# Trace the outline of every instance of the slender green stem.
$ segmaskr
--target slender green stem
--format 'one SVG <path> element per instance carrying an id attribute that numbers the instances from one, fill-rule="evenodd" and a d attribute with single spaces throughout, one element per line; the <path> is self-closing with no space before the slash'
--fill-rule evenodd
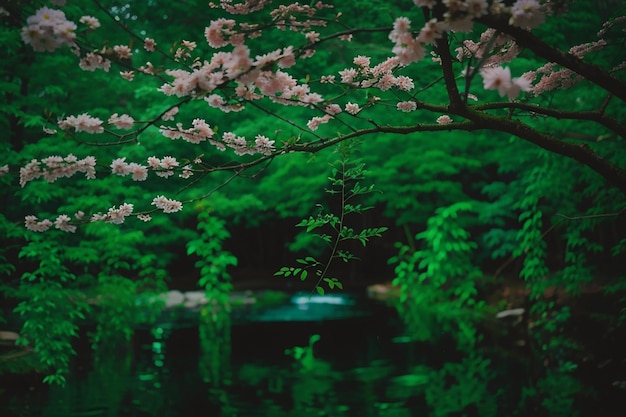
<path id="1" fill-rule="evenodd" d="M 345 196 L 346 192 L 345 175 L 345 160 L 341 160 L 341 205 L 338 228 L 336 229 L 337 233 L 331 252 L 322 272 L 311 293 L 318 287 L 324 278 L 330 267 L 337 251 L 338 246 L 341 239 L 341 232 L 343 228 L 345 213 Z"/>

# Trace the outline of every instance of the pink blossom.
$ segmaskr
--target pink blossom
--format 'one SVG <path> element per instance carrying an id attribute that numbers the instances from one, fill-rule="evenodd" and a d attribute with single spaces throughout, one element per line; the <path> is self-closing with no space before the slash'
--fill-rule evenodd
<path id="1" fill-rule="evenodd" d="M 218 94 L 211 94 L 205 98 L 205 101 L 212 107 L 219 108 L 225 105 L 226 103 L 225 99 L 222 96 Z"/>
<path id="2" fill-rule="evenodd" d="M 182 128 L 182 123 L 177 123 L 176 128 L 173 128 L 165 126 L 161 126 L 160 130 L 162 135 L 173 140 L 182 138 L 184 140 L 191 143 L 197 144 L 213 137 L 214 132 L 206 122 L 202 119 L 194 119 L 192 123 L 193 127 L 186 129 Z"/>
<path id="3" fill-rule="evenodd" d="M 151 204 L 155 206 L 159 209 L 163 210 L 164 213 L 171 213 L 180 211 L 183 207 L 182 202 L 170 199 L 167 198 L 161 195 L 154 198 Z"/>
<path id="4" fill-rule="evenodd" d="M 193 41 L 183 40 L 181 41 L 181 45 L 187 49 L 187 50 L 192 51 L 197 47 L 197 43 Z"/>
<path id="5" fill-rule="evenodd" d="M 110 207 L 105 215 L 98 213 L 94 214 L 91 218 L 91 222 L 102 221 L 109 223 L 118 224 L 123 224 L 126 218 L 131 215 L 134 209 L 134 204 L 124 203 L 118 207 L 120 208 Z"/>
<path id="6" fill-rule="evenodd" d="M 134 120 L 130 115 L 124 114 L 120 116 L 116 113 L 115 113 L 109 118 L 108 123 L 114 125 L 118 129 L 131 129 L 134 124 Z"/>
<path id="7" fill-rule="evenodd" d="M 231 19 L 220 18 L 211 22 L 209 27 L 205 28 L 205 36 L 210 46 L 214 48 L 219 48 L 227 45 L 232 42 L 233 39 L 227 39 L 237 34 L 233 29 L 236 22 Z M 240 43 L 241 40 L 237 40 L 236 43 Z"/>
<path id="8" fill-rule="evenodd" d="M 327 114 L 326 115 L 319 117 L 313 117 L 308 123 L 307 121 L 307 126 L 310 130 L 314 131 L 318 129 L 321 124 L 324 124 L 329 122 L 332 118 L 333 117 Z"/>
<path id="9" fill-rule="evenodd" d="M 422 29 L 421 29 L 417 39 L 420 43 L 434 44 L 436 40 L 442 37 L 443 32 L 444 28 L 441 22 L 437 22 L 436 19 L 432 19 L 426 23 Z"/>
<path id="10" fill-rule="evenodd" d="M 355 84 L 355 79 L 358 75 L 358 73 L 356 69 L 352 68 L 347 68 L 345 69 L 339 72 L 339 73 L 341 77 L 341 82 L 345 84 Z"/>
<path id="11" fill-rule="evenodd" d="M 319 42 L 319 38 L 320 34 L 314 31 L 310 31 L 305 34 L 306 39 L 311 43 L 314 43 Z"/>
<path id="12" fill-rule="evenodd" d="M 139 214 L 137 214 L 137 218 L 142 221 L 147 222 L 151 221 L 152 219 L 150 215 L 141 213 Z"/>
<path id="13" fill-rule="evenodd" d="M 128 171 L 132 174 L 132 180 L 135 181 L 144 181 L 146 180 L 148 176 L 148 171 L 146 166 L 140 165 L 136 163 L 132 163 L 128 164 Z"/>
<path id="14" fill-rule="evenodd" d="M 225 132 L 222 136 L 222 142 L 227 146 L 233 149 L 236 155 L 243 156 L 241 155 L 253 154 L 255 153 L 254 149 L 250 148 L 245 138 L 241 136 L 238 136 L 231 132 Z"/>
<path id="15" fill-rule="evenodd" d="M 102 57 L 101 55 L 89 52 L 79 62 L 79 67 L 86 71 L 94 71 L 97 69 L 101 69 L 108 73 L 110 66 L 110 61 Z"/>
<path id="16" fill-rule="evenodd" d="M 331 115 L 335 115 L 341 113 L 342 111 L 341 107 L 337 104 L 330 104 L 325 108 L 325 112 Z"/>
<path id="17" fill-rule="evenodd" d="M 439 116 L 436 121 L 438 125 L 446 125 L 452 123 L 453 121 L 451 117 L 447 115 L 441 115 L 443 116 Z"/>
<path id="18" fill-rule="evenodd" d="M 114 159 L 110 165 L 112 173 L 120 176 L 124 176 L 129 175 L 131 171 L 129 166 L 130 165 L 125 162 L 125 157 L 120 158 Z"/>
<path id="19" fill-rule="evenodd" d="M 146 62 L 146 64 L 139 67 L 138 70 L 142 72 L 143 73 L 150 75 L 154 75 L 155 74 L 155 70 L 153 64 L 150 62 Z"/>
<path id="20" fill-rule="evenodd" d="M 413 101 L 406 101 L 402 102 L 398 102 L 396 106 L 398 111 L 409 112 L 413 111 L 417 109 L 417 104 Z"/>
<path id="21" fill-rule="evenodd" d="M 325 83 L 334 84 L 335 80 L 336 77 L 333 75 L 322 75 L 320 81 L 321 83 Z"/>
<path id="22" fill-rule="evenodd" d="M 25 216 L 25 226 L 28 230 L 36 232 L 44 232 L 48 230 L 52 225 L 52 221 L 45 219 L 39 222 L 37 217 L 33 215 Z"/>
<path id="23" fill-rule="evenodd" d="M 121 71 L 120 74 L 122 77 L 128 81 L 132 81 L 134 77 L 134 71 Z"/>
<path id="24" fill-rule="evenodd" d="M 56 220 L 54 222 L 55 227 L 60 230 L 67 232 L 74 233 L 76 230 L 76 226 L 71 224 L 70 225 L 71 219 L 68 215 L 63 214 L 58 216 Z"/>
<path id="25" fill-rule="evenodd" d="M 395 85 L 396 79 L 391 72 L 387 72 L 377 81 L 376 86 L 378 88 L 383 91 L 387 91 Z"/>
<path id="26" fill-rule="evenodd" d="M 311 48 L 307 48 L 300 56 L 300 58 L 303 59 L 312 58 L 310 57 L 314 56 L 317 51 L 318 50 Z"/>
<path id="27" fill-rule="evenodd" d="M 355 115 L 359 113 L 361 109 L 360 108 L 358 104 L 353 104 L 355 103 L 348 102 L 345 107 L 345 111 L 350 114 Z"/>
<path id="28" fill-rule="evenodd" d="M 522 91 L 526 92 L 531 90 L 531 81 L 524 77 L 518 77 L 512 79 L 511 85 L 507 92 L 507 97 L 511 100 L 515 99 L 520 93 Z"/>
<path id="29" fill-rule="evenodd" d="M 151 52 L 155 51 L 156 45 L 157 45 L 154 39 L 150 38 L 145 38 L 144 40 L 144 44 L 143 46 L 146 51 Z"/>
<path id="30" fill-rule="evenodd" d="M 530 91 L 531 87 L 531 83 L 529 79 L 524 77 L 511 79 L 510 68 L 496 67 L 491 68 L 483 68 L 480 72 L 483 79 L 483 87 L 487 90 L 498 90 L 499 94 L 502 98 L 505 94 L 511 100 L 515 99 L 521 91 Z"/>
<path id="31" fill-rule="evenodd" d="M 174 120 L 174 116 L 178 113 L 179 109 L 177 106 L 170 109 L 161 116 L 161 119 L 164 121 L 169 121 Z"/>
<path id="32" fill-rule="evenodd" d="M 353 63 L 358 66 L 363 67 L 369 67 L 370 65 L 371 58 L 366 56 L 360 55 L 353 59 Z"/>
<path id="33" fill-rule="evenodd" d="M 159 168 L 161 163 L 160 159 L 154 156 L 152 156 L 147 158 L 147 162 L 149 167 L 153 169 L 155 169 Z"/>
<path id="34" fill-rule="evenodd" d="M 401 42 L 397 42 L 392 51 L 399 59 L 399 63 L 404 66 L 411 64 L 409 63 L 417 62 L 424 58 L 426 51 L 424 47 L 423 43 L 417 40 L 410 37 Z"/>
<path id="35" fill-rule="evenodd" d="M 78 27 L 72 22 L 68 21 L 62 11 L 51 9 L 46 7 L 42 7 L 36 11 L 35 15 L 28 17 L 26 22 L 27 26 L 22 28 L 21 35 L 22 40 L 36 51 L 44 51 L 51 52 L 64 45 L 74 46 L 76 36 L 74 30 Z"/>
<path id="36" fill-rule="evenodd" d="M 191 165 L 187 164 L 182 169 L 180 174 L 179 175 L 180 178 L 186 179 L 192 176 L 193 175 L 193 171 Z"/>
<path id="37" fill-rule="evenodd" d="M 82 16 L 79 20 L 79 22 L 87 25 L 92 30 L 97 28 L 100 27 L 100 23 L 98 19 L 92 16 Z"/>
<path id="38" fill-rule="evenodd" d="M 256 152 L 266 155 L 270 155 L 274 149 L 274 141 L 270 140 L 266 136 L 260 135 L 256 135 L 255 140 L 255 148 Z"/>
<path id="39" fill-rule="evenodd" d="M 4 175 L 8 174 L 9 170 L 9 168 L 8 164 L 6 164 L 0 167 L 0 177 L 4 176 Z"/>
<path id="40" fill-rule="evenodd" d="M 157 169 L 156 171 L 155 169 L 155 174 L 159 177 L 164 178 L 168 178 L 174 175 L 174 171 L 173 170 L 169 170 Z"/>
<path id="41" fill-rule="evenodd" d="M 76 132 L 84 132 L 94 134 L 99 134 L 104 132 L 104 128 L 102 126 L 102 120 L 91 116 L 86 113 L 84 113 L 77 116 L 69 116 L 65 119 L 59 121 L 58 123 L 59 127 L 63 130 L 67 130 L 72 127 Z"/>
<path id="42" fill-rule="evenodd" d="M 272 64 L 279 60 L 282 56 L 281 50 L 280 48 L 273 51 L 260 56 L 258 55 L 256 56 L 254 62 L 253 60 L 253 65 L 257 67 L 264 67 L 269 64 Z"/>
<path id="43" fill-rule="evenodd" d="M 132 53 L 130 49 L 127 45 L 114 45 L 113 49 L 117 56 L 121 59 L 129 59 L 132 57 Z"/>
<path id="44" fill-rule="evenodd" d="M 289 68 L 295 65 L 296 62 L 294 53 L 293 52 L 293 48 L 294 47 L 290 46 L 288 47 L 283 49 L 283 56 L 278 60 L 277 64 L 279 68 Z"/>
<path id="45" fill-rule="evenodd" d="M 399 76 L 395 78 L 394 83 L 399 89 L 405 91 L 409 91 L 413 89 L 414 88 L 414 84 L 412 79 L 406 76 Z"/>
<path id="46" fill-rule="evenodd" d="M 541 4 L 536 0 L 516 0 L 511 9 L 511 17 L 509 23 L 512 25 L 530 29 L 535 28 L 540 25 L 545 21 L 545 13 L 543 12 Z"/>
<path id="47" fill-rule="evenodd" d="M 393 30 L 389 36 L 391 40 L 395 42 L 399 40 L 398 36 L 410 31 L 411 27 L 411 22 L 408 18 L 404 17 L 399 17 L 395 19 L 393 26 Z"/>
<path id="48" fill-rule="evenodd" d="M 506 68 L 500 67 L 495 67 L 491 68 L 483 68 L 480 73 L 483 79 L 483 88 L 487 90 L 498 90 L 498 92 L 501 97 L 505 95 L 511 86 L 511 79 L 510 70 L 507 66 Z"/>
<path id="49" fill-rule="evenodd" d="M 166 169 L 170 169 L 175 168 L 179 166 L 179 162 L 177 161 L 175 157 L 170 156 L 166 156 L 161 159 L 160 163 L 160 167 Z"/>

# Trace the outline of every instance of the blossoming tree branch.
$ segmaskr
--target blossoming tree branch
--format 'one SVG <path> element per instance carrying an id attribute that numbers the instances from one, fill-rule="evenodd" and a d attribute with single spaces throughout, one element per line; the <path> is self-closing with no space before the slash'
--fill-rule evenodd
<path id="1" fill-rule="evenodd" d="M 185 141 L 198 146 L 193 154 L 147 155 L 142 159 L 123 157 L 102 161 L 91 155 L 54 155 L 32 160 L 20 168 L 21 187 L 41 178 L 51 183 L 61 178 L 81 174 L 94 181 L 98 175 L 118 175 L 140 183 L 152 176 L 166 180 L 174 175 L 189 182 L 189 186 L 200 187 L 199 178 L 216 171 L 229 171 L 237 175 L 290 152 L 315 152 L 350 139 L 378 133 L 405 135 L 417 132 L 494 130 L 506 133 L 583 164 L 626 193 L 626 170 L 602 151 L 601 144 L 571 142 L 527 120 L 539 118 L 574 120 L 603 127 L 607 135 L 624 140 L 626 127 L 618 112 L 626 100 L 625 62 L 619 58 L 606 68 L 594 64 L 593 55 L 604 52 L 619 57 L 626 17 L 613 18 L 598 29 L 597 37 L 567 50 L 559 50 L 534 34 L 547 19 L 567 18 L 567 2 L 528 0 L 406 0 L 406 14 L 377 22 L 364 22 L 357 28 L 345 22 L 344 15 L 351 12 L 321 1 L 307 5 L 297 3 L 276 5 L 268 0 L 224 0 L 192 12 L 217 17 L 194 39 L 157 39 L 133 30 L 133 24 L 101 1 L 84 2 L 83 15 L 69 16 L 64 0 L 57 0 L 35 11 L 23 24 L 21 40 L 40 53 L 73 54 L 75 65 L 88 72 L 100 71 L 126 80 L 129 90 L 139 76 L 160 79 L 159 92 L 176 103 L 165 105 L 147 120 L 139 120 L 126 108 L 112 109 L 106 118 L 96 117 L 87 107 L 81 114 L 53 114 L 43 131 L 60 139 L 74 139 L 83 153 L 85 145 L 127 148 L 141 141 L 148 128 L 158 128 L 163 141 Z M 147 222 L 155 212 L 174 213 L 184 208 L 184 188 L 177 196 L 155 195 L 151 201 L 124 201 L 95 213 L 60 213 L 48 219 L 32 212 L 25 217 L 26 228 L 39 232 L 54 228 L 73 233 L 80 223 L 99 221 L 122 224 L 130 215 Z M 241 112 L 243 119 L 248 109 L 262 110 L 299 133 L 295 135 L 262 125 L 254 137 L 240 136 L 236 125 L 223 127 L 200 112 L 191 120 L 179 117 L 183 108 L 197 102 L 225 113 Z M 357 55 L 346 68 L 335 73 L 309 73 L 306 62 L 318 53 L 328 53 L 329 60 L 343 58 L 332 53 L 358 46 L 362 36 L 385 35 L 388 57 L 379 60 L 365 54 Z M 551 104 L 552 95 L 577 83 L 605 92 L 602 103 L 578 112 Z M 103 19 L 110 19 L 130 42 L 111 46 L 100 29 Z M 202 160 L 209 146 L 226 153 L 232 162 L 216 166 Z M 516 59 L 528 55 L 545 63 L 540 67 L 517 72 Z M 265 37 L 282 38 L 284 48 L 265 50 Z M 301 108 L 296 119 L 281 111 L 283 107 Z M 143 58 L 155 54 L 166 64 L 156 65 Z M 419 77 L 426 68 L 434 76 L 426 83 Z M 203 53 L 199 43 L 210 46 L 212 53 Z M 4 175 L 13 167 L 5 165 L 2 169 Z"/>

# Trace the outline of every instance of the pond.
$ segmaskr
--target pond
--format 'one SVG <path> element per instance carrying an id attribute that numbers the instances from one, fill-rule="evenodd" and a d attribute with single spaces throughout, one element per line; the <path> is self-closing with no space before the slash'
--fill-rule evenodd
<path id="1" fill-rule="evenodd" d="M 31 377 L 16 377 L 2 388 L 0 415 L 22 417 L 102 417 L 151 416 L 282 417 L 335 416 L 339 417 L 478 416 L 510 416 L 520 399 L 517 395 L 522 389 L 523 362 L 484 352 L 459 353 L 443 333 L 434 344 L 413 342 L 408 339 L 394 308 L 360 294 L 314 296 L 304 293 L 280 294 L 268 305 L 246 302 L 248 295 L 244 294 L 226 322 L 220 323 L 209 309 L 171 308 L 154 325 L 137 330 L 130 343 L 111 341 L 94 354 L 87 344 L 77 346 L 78 355 L 65 388 L 43 385 Z M 621 416 L 605 403 L 608 416 Z M 572 409 L 563 409 L 563 415 L 571 415 Z M 562 401 L 558 394 L 553 401 Z"/>

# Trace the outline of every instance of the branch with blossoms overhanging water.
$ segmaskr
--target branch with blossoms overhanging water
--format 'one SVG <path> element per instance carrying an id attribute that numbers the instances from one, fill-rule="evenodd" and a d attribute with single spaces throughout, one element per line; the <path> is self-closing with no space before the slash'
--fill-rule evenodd
<path id="1" fill-rule="evenodd" d="M 492 129 L 510 133 L 550 151 L 572 158 L 592 168 L 626 192 L 626 173 L 588 147 L 566 142 L 512 118 L 514 113 L 501 118 L 487 111 L 500 109 L 521 109 L 556 118 L 577 118 L 597 123 L 623 136 L 624 126 L 603 112 L 567 112 L 515 101 L 522 92 L 528 92 L 527 99 L 545 92 L 545 77 L 561 79 L 570 84 L 580 79 L 570 75 L 576 73 L 624 100 L 624 83 L 595 66 L 581 61 L 585 54 L 606 47 L 601 41 L 563 52 L 546 44 L 529 31 L 544 22 L 548 9 L 535 0 L 519 0 L 507 7 L 502 1 L 414 0 L 422 11 L 426 22 L 416 36 L 407 17 L 397 18 L 391 30 L 383 28 L 347 28 L 339 21 L 340 13 L 329 19 L 319 14 L 333 7 L 319 2 L 312 6 L 282 5 L 269 11 L 266 25 L 251 24 L 223 18 L 212 21 L 205 31 L 207 42 L 213 48 L 232 46 L 232 52 L 216 52 L 208 62 L 192 56 L 196 43 L 183 40 L 173 57 L 159 50 L 182 69 L 165 69 L 165 73 L 174 79 L 158 88 L 164 95 L 182 97 L 181 105 L 203 98 L 210 106 L 226 112 L 241 111 L 248 105 L 258 108 L 300 130 L 305 140 L 282 139 L 283 145 L 275 148 L 274 141 L 260 133 L 251 141 L 232 132 L 224 132 L 219 139 L 214 128 L 202 118 L 194 119 L 191 127 L 160 125 L 161 134 L 172 140 L 180 139 L 196 144 L 207 142 L 220 150 L 231 148 L 237 155 L 262 154 L 252 162 L 235 162 L 212 168 L 171 165 L 172 156 L 148 158 L 148 166 L 117 159 L 110 166 L 114 175 L 130 175 L 136 182 L 145 180 L 149 169 L 159 176 L 168 177 L 178 168 L 183 179 L 196 172 L 206 174 L 218 170 L 243 170 L 281 154 L 293 151 L 314 152 L 354 137 L 377 133 L 403 134 L 428 131 Z M 333 74 L 320 75 L 319 83 L 343 87 L 342 94 L 327 98 L 312 90 L 310 80 L 299 81 L 286 71 L 337 38 L 347 42 L 356 34 L 388 31 L 394 56 L 372 66 L 369 57 L 357 56 L 352 67 L 339 72 L 340 83 Z M 53 51 L 64 45 L 77 48 L 74 31 L 76 25 L 66 19 L 62 12 L 43 8 L 29 18 L 21 36 L 37 50 Z M 438 114 L 437 124 L 422 123 L 406 126 L 397 126 L 366 117 L 365 110 L 394 99 L 398 111 L 409 113 L 420 109 Z M 243 41 L 261 36 L 271 28 L 292 31 L 304 44 L 299 47 L 289 46 L 251 58 L 251 50 Z M 443 76 L 418 89 L 411 78 L 400 74 L 425 57 L 429 45 L 433 45 L 434 61 L 440 64 Z M 515 78 L 501 64 L 513 60 L 522 47 L 549 61 L 543 69 Z M 69 116 L 59 122 L 61 129 L 96 134 L 105 133 L 101 120 L 84 113 L 78 116 Z M 293 121 L 260 104 L 261 100 L 288 106 L 299 106 L 319 111 L 320 116 L 314 116 L 306 122 Z M 510 103 L 467 104 L 468 98 L 479 100 L 470 90 L 476 74 L 482 77 L 484 90 L 497 90 L 500 96 L 507 96 Z M 462 40 L 455 59 L 450 52 L 450 34 L 470 32 L 475 21 L 487 24 L 490 28 L 478 42 Z M 128 134 L 108 133 L 118 136 L 118 141 L 100 144 L 115 145 L 137 141 L 140 133 L 160 120 L 175 119 L 175 106 Z M 95 48 L 81 58 L 80 65 L 83 70 L 109 70 L 111 64 L 102 49 Z M 449 100 L 449 105 L 430 104 L 417 99 L 420 93 L 435 85 L 443 77 Z M 262 11 L 269 3 L 262 2 L 251 8 L 248 2 L 237 4 L 222 2 L 218 7 L 241 16 Z M 54 176 L 58 166 L 31 172 L 38 164 L 33 161 L 23 169 L 22 185 L 39 176 Z M 139 123 L 128 115 L 115 113 L 108 122 L 119 129 L 128 129 Z M 315 133 L 320 125 L 336 122 L 350 131 L 329 137 Z M 117 65 L 133 57 L 129 46 L 118 45 L 106 50 L 117 57 Z M 369 91 L 367 103 L 349 101 L 343 105 L 337 101 L 350 98 L 353 91 Z M 149 61 L 134 70 L 140 73 L 164 79 Z M 342 26 L 342 31 L 323 35 L 313 31 L 313 27 L 325 28 L 330 22 Z M 100 25 L 95 18 L 84 16 L 79 20 L 94 30 Z M 94 0 L 95 4 L 127 32 L 132 31 Z M 149 52 L 157 51 L 155 40 L 144 38 L 144 49 Z M 73 165 L 76 158 L 68 156 L 69 160 L 45 159 L 52 164 Z M 119 74 L 130 82 L 134 76 L 134 71 L 123 71 Z M 75 170 L 91 177 L 90 165 Z M 455 68 L 459 63 L 465 66 L 465 73 L 459 77 Z M 459 78 L 464 79 L 464 94 L 460 93 L 457 84 Z M 533 87 L 531 78 L 538 74 L 544 77 Z M 386 94 L 393 99 L 382 99 L 369 92 Z M 559 72 L 553 65 L 559 64 L 570 72 Z M 360 128 L 359 122 L 370 123 L 374 128 Z M 450 115 L 464 119 L 455 122 Z M 611 70 L 614 74 L 621 68 L 617 66 Z M 617 19 L 602 29 L 608 29 Z M 143 39 L 134 33 L 132 38 Z M 62 174 L 68 177 L 71 169 Z"/>

